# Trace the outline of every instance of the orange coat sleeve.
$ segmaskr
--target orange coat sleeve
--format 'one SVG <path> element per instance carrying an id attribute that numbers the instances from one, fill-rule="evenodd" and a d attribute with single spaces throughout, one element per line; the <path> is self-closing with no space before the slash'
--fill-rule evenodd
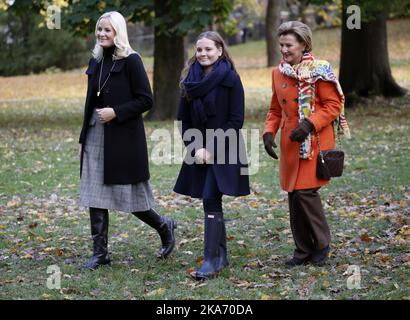
<path id="1" fill-rule="evenodd" d="M 273 94 L 271 100 L 270 107 L 266 117 L 264 131 L 264 133 L 268 132 L 273 133 L 274 138 L 275 137 L 280 125 L 282 117 L 282 109 L 279 103 L 274 87 L 274 70 L 272 73 L 272 88 Z"/>
<path id="2" fill-rule="evenodd" d="M 341 98 L 334 83 L 328 81 L 318 80 L 317 85 L 317 92 L 319 99 L 321 107 L 317 108 L 316 112 L 310 115 L 309 119 L 313 124 L 315 128 L 316 132 L 321 132 L 319 131 L 331 124 L 331 122 L 337 118 L 340 113 L 341 109 Z"/>

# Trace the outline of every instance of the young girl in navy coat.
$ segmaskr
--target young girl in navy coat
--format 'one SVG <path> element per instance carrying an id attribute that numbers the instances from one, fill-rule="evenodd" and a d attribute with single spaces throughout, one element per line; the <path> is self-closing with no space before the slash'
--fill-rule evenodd
<path id="1" fill-rule="evenodd" d="M 182 136 L 188 151 L 181 168 L 174 190 L 175 192 L 193 197 L 203 199 L 204 216 L 204 261 L 200 269 L 191 275 L 198 280 L 204 280 L 216 276 L 220 270 L 228 265 L 225 222 L 223 217 L 222 200 L 222 195 L 237 196 L 249 195 L 249 179 L 247 173 L 246 155 L 242 138 L 240 134 L 244 119 L 244 95 L 242 83 L 222 37 L 217 32 L 209 31 L 199 35 L 196 44 L 196 53 L 189 61 L 181 76 L 181 98 L 177 119 L 182 122 Z M 197 138 L 199 132 L 201 140 Z"/>

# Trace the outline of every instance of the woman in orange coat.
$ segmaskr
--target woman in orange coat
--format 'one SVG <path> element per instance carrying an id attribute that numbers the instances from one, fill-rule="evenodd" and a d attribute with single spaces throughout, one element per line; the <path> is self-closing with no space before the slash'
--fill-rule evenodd
<path id="1" fill-rule="evenodd" d="M 296 247 L 293 258 L 285 262 L 287 266 L 301 265 L 310 262 L 317 265 L 323 264 L 326 260 L 329 252 L 330 234 L 318 190 L 330 181 L 317 178 L 316 173 L 316 165 L 318 153 L 317 133 L 318 133 L 321 150 L 331 149 L 335 148 L 335 136 L 332 123 L 341 113 L 343 98 L 340 87 L 328 63 L 322 60 L 317 60 L 311 55 L 312 45 L 312 34 L 309 26 L 297 21 L 290 21 L 282 24 L 278 30 L 278 34 L 281 50 L 282 60 L 278 68 L 274 68 L 272 75 L 272 84 L 273 94 L 269 111 L 266 119 L 263 138 L 266 151 L 274 160 L 278 158 L 273 149 L 276 145 L 274 141 L 279 128 L 281 129 L 280 146 L 280 180 L 281 186 L 288 194 L 291 228 Z"/>

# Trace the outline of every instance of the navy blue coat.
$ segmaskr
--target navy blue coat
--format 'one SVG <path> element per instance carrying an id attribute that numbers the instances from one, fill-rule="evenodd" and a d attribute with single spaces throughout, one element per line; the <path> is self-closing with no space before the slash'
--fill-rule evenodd
<path id="1" fill-rule="evenodd" d="M 153 103 L 151 90 L 149 81 L 141 59 L 138 54 L 132 54 L 127 57 L 117 61 L 109 79 L 103 89 L 102 93 L 105 105 L 113 108 L 117 117 L 104 125 L 104 184 L 135 184 L 139 182 L 148 180 L 150 176 L 149 171 L 147 146 L 142 114 L 152 108 Z M 86 73 L 88 77 L 88 86 L 84 112 L 84 119 L 79 141 L 84 146 L 91 116 L 95 107 L 103 107 L 96 105 L 96 94 L 93 84 L 99 76 L 100 64 L 95 59 L 91 59 Z M 82 147 L 80 173 L 82 169 L 82 157 L 84 149 Z"/>
<path id="2" fill-rule="evenodd" d="M 191 110 L 193 104 L 184 97 L 181 96 L 177 119 L 182 121 L 182 136 L 189 128 L 196 128 L 202 132 L 204 139 L 203 144 L 197 147 L 189 156 L 193 156 L 196 150 L 203 147 L 207 148 L 213 155 L 215 164 L 211 164 L 214 171 L 219 190 L 225 195 L 236 196 L 243 196 L 250 194 L 249 185 L 249 179 L 248 175 L 241 174 L 241 168 L 247 169 L 246 154 L 244 149 L 238 147 L 234 149 L 227 138 L 224 145 L 218 144 L 218 140 L 214 138 L 214 148 L 210 150 L 210 141 L 206 141 L 205 129 L 221 129 L 225 131 L 229 129 L 235 130 L 237 134 L 236 145 L 243 143 L 243 139 L 240 133 L 244 120 L 244 90 L 239 75 L 232 69 L 217 88 L 216 98 L 215 102 L 216 108 L 216 115 L 208 117 L 206 124 L 202 127 L 194 126 Z M 207 166 L 200 164 L 187 164 L 184 160 L 174 188 L 175 192 L 197 198 L 202 198 L 206 174 Z M 237 150 L 237 163 L 228 163 L 229 153 L 232 150 Z M 226 162 L 223 164 L 216 163 L 216 159 L 221 151 L 225 153 Z M 194 139 L 183 142 L 187 147 Z M 241 157 L 238 153 L 242 150 Z M 246 161 L 239 161 L 242 159 Z"/>

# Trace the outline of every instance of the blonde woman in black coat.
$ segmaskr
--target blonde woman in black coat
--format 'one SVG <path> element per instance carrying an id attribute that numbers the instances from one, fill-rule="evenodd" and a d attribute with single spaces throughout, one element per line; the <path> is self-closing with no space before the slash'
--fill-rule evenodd
<path id="1" fill-rule="evenodd" d="M 152 108 L 152 96 L 149 82 L 141 58 L 129 45 L 125 19 L 119 12 L 107 12 L 100 17 L 96 25 L 96 44 L 87 70 L 88 86 L 83 125 L 79 141 L 81 145 L 81 167 L 80 204 L 90 208 L 91 231 L 93 242 L 93 255 L 83 267 L 93 270 L 100 266 L 110 263 L 107 246 L 108 240 L 108 209 L 132 213 L 159 233 L 162 243 L 158 256 L 166 257 L 172 252 L 175 243 L 174 232 L 176 224 L 173 219 L 161 216 L 153 209 L 154 200 L 149 181 L 148 152 L 142 114 Z"/>

